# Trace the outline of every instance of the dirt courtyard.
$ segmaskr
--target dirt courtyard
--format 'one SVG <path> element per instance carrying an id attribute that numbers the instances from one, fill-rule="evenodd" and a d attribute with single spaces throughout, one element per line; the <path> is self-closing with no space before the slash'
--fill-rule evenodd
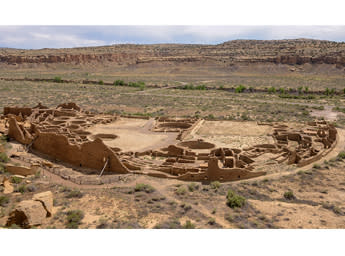
<path id="1" fill-rule="evenodd" d="M 194 138 L 201 138 L 206 139 L 220 147 L 229 146 L 235 148 L 244 148 L 252 146 L 257 144 L 274 143 L 271 135 L 273 131 L 272 126 L 266 125 L 258 125 L 257 122 L 247 122 L 225 121 L 205 121 L 198 131 L 196 131 Z"/>
<path id="2" fill-rule="evenodd" d="M 87 130 L 93 134 L 110 134 L 118 136 L 117 138 L 113 139 L 104 139 L 105 144 L 111 147 L 115 147 L 120 148 L 124 151 L 142 151 L 160 148 L 176 143 L 176 133 L 159 133 L 151 131 L 155 120 L 152 118 L 148 120 L 143 119 L 125 118 L 121 117 L 121 119 L 113 123 L 109 124 L 100 124 L 92 127 Z"/>

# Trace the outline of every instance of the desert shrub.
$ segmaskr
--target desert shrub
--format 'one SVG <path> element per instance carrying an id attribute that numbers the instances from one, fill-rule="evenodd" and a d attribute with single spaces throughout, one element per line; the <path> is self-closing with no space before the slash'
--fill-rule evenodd
<path id="1" fill-rule="evenodd" d="M 145 184 L 136 184 L 135 188 L 134 189 L 135 192 L 138 192 L 143 191 L 147 193 L 151 193 L 155 191 L 155 190 L 151 185 Z"/>
<path id="2" fill-rule="evenodd" d="M 98 222 L 100 223 L 96 226 L 96 229 L 104 229 L 108 227 L 108 224 L 106 219 L 101 217 Z"/>
<path id="3" fill-rule="evenodd" d="M 104 81 L 103 80 L 99 80 L 98 83 L 100 85 L 104 85 Z"/>
<path id="4" fill-rule="evenodd" d="M 195 227 L 195 225 L 189 220 L 185 221 L 187 222 L 182 226 L 184 229 L 194 229 Z"/>
<path id="5" fill-rule="evenodd" d="M 31 184 L 27 186 L 27 191 L 32 192 L 38 191 L 37 190 L 37 189 L 35 185 L 33 184 Z"/>
<path id="6" fill-rule="evenodd" d="M 199 189 L 199 185 L 195 183 L 192 183 L 188 184 L 188 189 L 191 193 L 192 192 Z"/>
<path id="7" fill-rule="evenodd" d="M 21 227 L 16 224 L 13 223 L 12 225 L 7 228 L 11 229 L 21 229 Z"/>
<path id="8" fill-rule="evenodd" d="M 301 87 L 298 87 L 298 93 L 301 94 L 303 89 L 303 86 L 299 86 Z"/>
<path id="9" fill-rule="evenodd" d="M 307 93 L 309 91 L 309 87 L 307 86 L 304 87 L 304 92 Z"/>
<path id="10" fill-rule="evenodd" d="M 0 206 L 4 207 L 9 201 L 9 198 L 6 196 L 0 196 Z"/>
<path id="11" fill-rule="evenodd" d="M 66 228 L 73 229 L 77 229 L 81 223 L 81 221 L 84 217 L 84 215 L 83 211 L 79 210 L 71 210 L 66 213 L 67 217 L 67 219 Z"/>
<path id="12" fill-rule="evenodd" d="M 234 220 L 233 216 L 229 214 L 225 216 L 225 219 L 229 222 L 233 222 Z"/>
<path id="13" fill-rule="evenodd" d="M 229 189 L 226 197 L 227 199 L 227 200 L 226 204 L 231 208 L 237 208 L 237 207 L 241 208 L 245 203 L 245 198 L 241 196 L 236 194 L 233 190 Z"/>
<path id="14" fill-rule="evenodd" d="M 66 196 L 66 198 L 80 198 L 84 195 L 83 194 L 80 190 L 73 190 L 69 192 Z"/>
<path id="15" fill-rule="evenodd" d="M 292 191 L 288 191 L 284 193 L 284 198 L 288 200 L 292 200 L 295 199 L 295 196 Z"/>
<path id="16" fill-rule="evenodd" d="M 280 94 L 285 94 L 285 89 L 284 88 L 280 88 L 279 91 Z"/>
<path id="17" fill-rule="evenodd" d="M 318 164 L 314 164 L 313 167 L 315 169 L 320 169 L 322 167 Z"/>
<path id="18" fill-rule="evenodd" d="M 271 87 L 269 88 L 268 89 L 268 93 L 275 93 L 276 92 L 276 88 L 275 87 Z"/>
<path id="19" fill-rule="evenodd" d="M 57 76 L 55 77 L 54 77 L 53 81 L 57 83 L 62 83 L 63 82 L 61 77 Z"/>
<path id="20" fill-rule="evenodd" d="M 212 225 L 216 224 L 216 220 L 214 218 L 210 218 L 208 221 L 209 226 L 210 225 Z"/>
<path id="21" fill-rule="evenodd" d="M 0 152 L 0 162 L 5 163 L 6 163 L 10 160 L 9 159 L 5 152 Z"/>
<path id="22" fill-rule="evenodd" d="M 124 86 L 125 84 L 126 83 L 122 80 L 116 80 L 114 83 L 115 86 Z"/>
<path id="23" fill-rule="evenodd" d="M 196 85 L 194 89 L 199 90 L 206 90 L 206 86 L 204 85 L 197 85 L 197 87 Z"/>
<path id="24" fill-rule="evenodd" d="M 245 91 L 246 87 L 242 85 L 240 85 L 236 87 L 235 90 L 236 93 L 243 93 L 241 92 Z"/>
<path id="25" fill-rule="evenodd" d="M 15 184 L 17 184 L 21 183 L 22 179 L 22 178 L 16 176 L 12 176 L 11 178 L 11 182 Z"/>
<path id="26" fill-rule="evenodd" d="M 338 159 L 345 159 L 345 152 L 343 151 L 342 151 L 338 153 L 337 158 Z"/>
<path id="27" fill-rule="evenodd" d="M 210 183 L 210 186 L 211 188 L 216 190 L 220 188 L 221 187 L 221 183 L 218 181 L 214 181 Z"/>
<path id="28" fill-rule="evenodd" d="M 22 184 L 24 185 L 17 186 L 15 190 L 13 191 L 18 192 L 19 192 L 23 194 L 24 193 L 28 190 L 27 189 L 26 185 Z"/>
<path id="29" fill-rule="evenodd" d="M 182 186 L 180 188 L 179 186 L 175 192 L 177 195 L 185 195 L 187 192 L 186 188 Z"/>
<path id="30" fill-rule="evenodd" d="M 141 81 L 137 81 L 139 82 L 129 82 L 128 85 L 130 87 L 137 87 L 141 89 L 144 89 L 146 87 L 145 82 Z"/>

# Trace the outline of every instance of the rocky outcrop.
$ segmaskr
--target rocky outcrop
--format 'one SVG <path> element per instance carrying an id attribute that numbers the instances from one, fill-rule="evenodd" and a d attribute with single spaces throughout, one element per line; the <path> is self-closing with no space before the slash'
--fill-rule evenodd
<path id="1" fill-rule="evenodd" d="M 33 226 L 37 226 L 42 224 L 46 218 L 52 216 L 53 202 L 53 195 L 51 191 L 40 193 L 33 196 L 32 200 L 25 200 L 20 202 L 13 210 L 10 214 L 6 224 L 8 226 L 15 224 L 21 227 L 25 228 L 29 228 Z"/>
<path id="2" fill-rule="evenodd" d="M 42 203 L 47 213 L 47 217 L 49 217 L 52 215 L 53 205 L 53 195 L 51 191 L 45 191 L 47 192 L 38 193 L 40 194 L 35 194 L 32 199 L 35 201 L 38 201 Z"/>
<path id="3" fill-rule="evenodd" d="M 37 166 L 33 166 L 29 168 L 27 167 L 22 166 L 18 166 L 7 164 L 5 167 L 8 172 L 12 174 L 17 175 L 25 176 L 34 175 L 37 171 L 38 167 Z"/>

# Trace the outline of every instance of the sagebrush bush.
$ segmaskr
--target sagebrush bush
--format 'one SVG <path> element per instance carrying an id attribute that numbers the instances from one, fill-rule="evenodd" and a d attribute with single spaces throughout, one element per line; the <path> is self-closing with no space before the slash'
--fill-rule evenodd
<path id="1" fill-rule="evenodd" d="M 177 195 L 183 195 L 187 193 L 187 191 L 185 187 L 182 186 L 178 188 L 175 192 Z"/>
<path id="2" fill-rule="evenodd" d="M 80 190 L 73 190 L 69 192 L 66 196 L 66 198 L 80 198 L 84 195 L 83 194 Z"/>
<path id="3" fill-rule="evenodd" d="M 66 213 L 67 217 L 67 219 L 66 228 L 73 229 L 77 229 L 81 223 L 81 221 L 84 217 L 84 215 L 83 211 L 79 210 L 71 210 Z"/>
<path id="4" fill-rule="evenodd" d="M 63 82 L 61 77 L 57 76 L 55 77 L 54 77 L 53 81 L 57 83 L 62 83 Z"/>
<path id="5" fill-rule="evenodd" d="M 135 192 L 145 191 L 147 193 L 151 193 L 155 191 L 155 190 L 151 185 L 145 184 L 136 184 L 135 188 L 134 189 Z"/>
<path id="6" fill-rule="evenodd" d="M 292 200 L 295 199 L 295 196 L 292 191 L 288 191 L 284 193 L 284 198 L 288 200 Z"/>
<path id="7" fill-rule="evenodd" d="M 231 208 L 242 208 L 240 207 L 244 206 L 245 202 L 246 201 L 244 197 L 241 196 L 236 194 L 233 190 L 229 189 L 226 197 L 227 199 L 227 200 L 226 204 Z"/>
<path id="8" fill-rule="evenodd" d="M 213 189 L 217 189 L 216 190 L 220 188 L 221 187 L 221 183 L 218 181 L 214 181 L 210 183 L 210 187 Z"/>
<path id="9" fill-rule="evenodd" d="M 0 206 L 4 207 L 9 201 L 9 198 L 6 196 L 0 196 Z"/>
<path id="10" fill-rule="evenodd" d="M 184 223 L 183 228 L 188 229 L 194 229 L 195 227 L 195 225 L 189 220 L 187 220 L 185 224 Z"/>

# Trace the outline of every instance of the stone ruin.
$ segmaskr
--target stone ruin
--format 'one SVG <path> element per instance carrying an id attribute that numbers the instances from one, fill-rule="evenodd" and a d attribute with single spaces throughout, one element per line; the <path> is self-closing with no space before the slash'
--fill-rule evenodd
<path id="1" fill-rule="evenodd" d="M 271 159 L 278 163 L 293 164 L 304 166 L 320 159 L 334 147 L 337 141 L 337 131 L 334 126 L 324 121 L 309 122 L 304 130 L 297 130 L 281 124 L 273 125 L 273 135 L 274 143 L 255 145 L 251 147 L 240 149 L 223 147 L 218 149 L 215 144 L 201 140 L 184 140 L 203 120 L 195 118 L 178 118 L 160 117 L 155 119 L 151 129 L 154 132 L 177 132 L 178 143 L 159 149 L 148 150 L 141 152 L 122 152 L 121 148 L 107 146 L 103 140 L 108 138 L 117 139 L 116 134 L 92 134 L 85 129 L 98 124 L 106 124 L 115 122 L 122 117 L 112 115 L 96 114 L 81 110 L 75 103 L 65 103 L 51 109 L 40 104 L 32 108 L 4 107 L 4 115 L 0 118 L 5 120 L 8 136 L 19 142 L 34 153 L 44 155 L 54 160 L 58 160 L 72 165 L 78 172 L 86 174 L 97 172 L 104 176 L 115 174 L 139 174 L 162 178 L 167 178 L 188 181 L 199 181 L 203 182 L 216 181 L 224 182 L 251 178 L 267 174 L 262 171 L 255 171 L 256 166 L 256 159 L 265 154 L 274 155 Z"/>

